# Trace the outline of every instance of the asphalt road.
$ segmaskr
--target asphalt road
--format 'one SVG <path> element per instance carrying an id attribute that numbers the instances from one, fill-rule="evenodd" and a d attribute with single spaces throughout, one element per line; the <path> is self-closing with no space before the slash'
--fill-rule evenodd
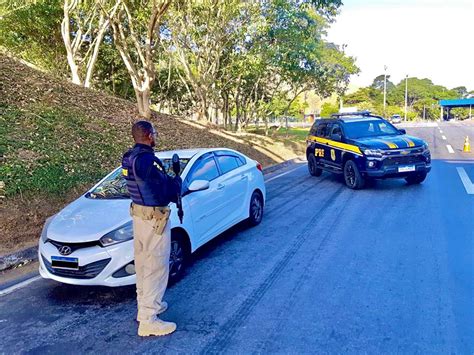
<path id="1" fill-rule="evenodd" d="M 427 139 L 434 157 L 432 172 L 422 185 L 407 186 L 404 180 L 380 181 L 361 191 L 348 190 L 336 176 L 324 172 L 320 178 L 310 177 L 304 164 L 278 177 L 279 172 L 267 178 L 268 200 L 263 223 L 251 230 L 239 225 L 198 251 L 184 279 L 169 289 L 165 297 L 171 306 L 162 318 L 178 322 L 178 332 L 166 337 L 141 339 L 136 335 L 134 287 L 114 289 L 76 287 L 40 280 L 0 298 L 0 353 L 136 353 L 140 352 L 163 353 L 456 353 L 473 354 L 474 347 L 474 194 L 468 194 L 469 183 L 474 181 L 474 154 L 460 152 L 466 134 L 474 139 L 474 125 L 443 123 L 439 127 L 408 128 L 409 133 Z M 458 168 L 462 168 L 469 179 L 463 183 Z"/>

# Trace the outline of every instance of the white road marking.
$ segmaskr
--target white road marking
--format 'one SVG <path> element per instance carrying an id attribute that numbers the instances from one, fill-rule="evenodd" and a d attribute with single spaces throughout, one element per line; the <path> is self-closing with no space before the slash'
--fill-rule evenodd
<path id="1" fill-rule="evenodd" d="M 443 132 L 440 128 L 440 133 L 444 133 Z"/>
<path id="2" fill-rule="evenodd" d="M 40 274 L 29 279 L 23 281 L 19 283 L 0 291 L 0 296 L 4 296 L 13 292 L 30 284 L 42 278 L 41 277 Z"/>
<path id="3" fill-rule="evenodd" d="M 467 194 L 474 194 L 474 185 L 471 181 L 464 168 L 460 167 L 456 167 L 457 171 L 466 190 Z"/>
<path id="4" fill-rule="evenodd" d="M 265 180 L 265 183 L 267 183 L 271 181 L 286 175 L 299 169 L 307 165 L 303 165 L 301 166 L 300 166 L 296 168 L 286 172 L 273 177 L 267 180 Z"/>
<path id="5" fill-rule="evenodd" d="M 454 153 L 454 150 L 451 145 L 447 144 L 449 145 L 446 145 L 448 152 L 452 154 Z"/>
<path id="6" fill-rule="evenodd" d="M 474 161 L 470 160 L 471 161 L 467 160 L 448 160 L 450 161 L 445 161 L 445 163 L 452 164 L 474 164 Z"/>
<path id="7" fill-rule="evenodd" d="M 448 139 L 446 137 L 446 136 L 443 135 L 442 138 L 444 140 Z"/>

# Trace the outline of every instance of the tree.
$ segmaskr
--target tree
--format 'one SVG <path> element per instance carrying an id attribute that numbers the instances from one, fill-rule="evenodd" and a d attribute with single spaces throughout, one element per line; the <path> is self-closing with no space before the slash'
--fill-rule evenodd
<path id="1" fill-rule="evenodd" d="M 242 38 L 242 30 L 250 25 L 250 12 L 255 5 L 237 0 L 230 0 L 222 2 L 217 0 L 204 0 L 199 2 L 191 1 L 176 2 L 173 9 L 173 13 L 169 20 L 172 54 L 175 58 L 184 75 L 182 79 L 185 84 L 190 86 L 189 92 L 193 94 L 198 105 L 198 119 L 207 121 L 211 119 L 209 111 L 211 104 L 219 100 L 219 90 L 217 85 L 218 77 L 225 71 L 223 58 L 228 55 L 227 51 L 232 51 Z"/>
<path id="2" fill-rule="evenodd" d="M 382 74 L 375 77 L 371 86 L 372 88 L 380 91 L 383 92 L 384 88 L 384 81 L 385 77 L 384 74 Z M 390 76 L 391 75 L 387 75 L 386 78 L 386 88 L 387 92 L 393 89 L 396 86 L 389 80 Z"/>
<path id="3" fill-rule="evenodd" d="M 353 105 L 357 105 L 363 102 L 370 103 L 374 105 L 378 104 L 383 105 L 383 94 L 376 89 L 372 87 L 367 87 L 365 88 L 361 88 L 355 92 L 344 96 L 344 102 Z"/>
<path id="4" fill-rule="evenodd" d="M 327 118 L 331 116 L 331 115 L 339 112 L 339 106 L 336 104 L 330 103 L 328 102 L 323 104 L 321 110 L 321 114 L 320 114 L 322 118 Z"/>
<path id="5" fill-rule="evenodd" d="M 61 25 L 61 32 L 67 55 L 67 60 L 71 73 L 71 79 L 73 83 L 86 87 L 90 87 L 94 68 L 99 54 L 99 50 L 106 31 L 109 26 L 110 18 L 114 16 L 120 4 L 120 0 L 116 2 L 110 10 L 101 11 L 97 0 L 64 0 L 63 9 L 63 19 Z"/>
<path id="6" fill-rule="evenodd" d="M 454 88 L 451 90 L 457 93 L 459 98 L 463 98 L 467 97 L 468 93 L 468 91 L 466 87 L 465 86 L 462 86 Z"/>
<path id="7" fill-rule="evenodd" d="M 110 22 L 112 30 L 114 43 L 120 54 L 129 74 L 135 93 L 139 114 L 145 118 L 151 118 L 150 101 L 151 89 L 156 76 L 154 58 L 157 50 L 159 50 L 160 38 L 159 30 L 165 15 L 172 1 L 173 0 L 149 0 L 135 1 L 117 0 L 118 7 L 115 14 L 107 13 L 107 0 L 102 0 L 101 6 L 102 12 Z"/>

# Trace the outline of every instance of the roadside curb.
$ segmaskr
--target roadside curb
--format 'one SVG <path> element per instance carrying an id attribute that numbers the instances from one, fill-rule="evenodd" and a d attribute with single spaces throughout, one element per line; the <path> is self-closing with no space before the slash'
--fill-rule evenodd
<path id="1" fill-rule="evenodd" d="M 21 264 L 28 262 L 35 261 L 38 259 L 38 246 L 34 246 L 28 248 L 17 251 L 0 257 L 0 271 L 4 271 L 18 266 Z"/>
<path id="2" fill-rule="evenodd" d="M 0 257 L 0 272 L 17 267 L 21 265 L 29 262 L 38 260 L 38 246 L 34 246 L 28 248 L 17 251 Z M 299 157 L 266 167 L 263 170 L 264 175 L 268 175 L 273 173 L 284 168 L 290 167 L 296 164 L 304 162 L 305 160 L 304 156 L 299 156 Z"/>
<path id="3" fill-rule="evenodd" d="M 281 169 L 292 166 L 299 163 L 305 162 L 306 160 L 304 156 L 299 156 L 295 158 L 290 160 L 263 168 L 263 173 L 266 175 L 273 173 Z"/>

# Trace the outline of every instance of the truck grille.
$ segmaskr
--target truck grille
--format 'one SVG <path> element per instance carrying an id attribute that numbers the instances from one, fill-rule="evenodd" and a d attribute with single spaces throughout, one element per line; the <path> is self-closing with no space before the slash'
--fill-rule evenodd
<path id="1" fill-rule="evenodd" d="M 42 255 L 42 259 L 46 268 L 51 274 L 62 277 L 80 279 L 91 279 L 99 275 L 111 260 L 111 258 L 105 259 L 82 266 L 80 266 L 78 270 L 70 269 L 63 269 L 53 268 L 50 262 Z"/>
<path id="2" fill-rule="evenodd" d="M 423 156 L 421 155 L 411 155 L 413 156 L 408 156 L 388 157 L 383 160 L 384 167 L 385 166 L 391 166 L 406 165 L 415 164 L 420 162 L 424 162 Z"/>

